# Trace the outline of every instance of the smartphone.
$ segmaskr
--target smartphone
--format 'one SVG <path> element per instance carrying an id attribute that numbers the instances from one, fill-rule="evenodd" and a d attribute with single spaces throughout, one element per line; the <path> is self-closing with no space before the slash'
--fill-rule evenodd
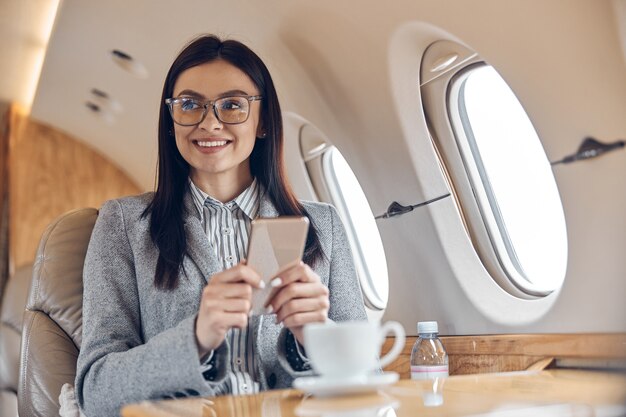
<path id="1" fill-rule="evenodd" d="M 274 218 L 259 218 L 252 221 L 247 253 L 247 265 L 251 267 L 259 274 L 266 285 L 264 289 L 258 289 L 253 292 L 251 314 L 265 314 L 265 303 L 269 301 L 277 290 L 270 286 L 270 281 L 278 274 L 301 261 L 306 242 L 309 225 L 308 217 L 290 216 L 282 216 Z"/>

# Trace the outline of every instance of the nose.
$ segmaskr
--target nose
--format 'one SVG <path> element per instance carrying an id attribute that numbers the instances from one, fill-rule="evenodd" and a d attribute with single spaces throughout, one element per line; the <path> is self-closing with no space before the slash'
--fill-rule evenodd
<path id="1" fill-rule="evenodd" d="M 208 105 L 205 116 L 201 123 L 197 126 L 204 129 L 208 131 L 219 129 L 221 129 L 223 126 L 222 122 L 218 119 L 215 113 L 215 109 L 213 105 Z"/>

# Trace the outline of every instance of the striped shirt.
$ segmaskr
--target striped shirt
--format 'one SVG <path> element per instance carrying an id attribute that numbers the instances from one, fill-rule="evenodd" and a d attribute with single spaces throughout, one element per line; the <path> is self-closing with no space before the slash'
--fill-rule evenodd
<path id="1" fill-rule="evenodd" d="M 222 203 L 200 190 L 190 179 L 190 188 L 193 200 L 200 214 L 202 224 L 210 244 L 222 265 L 224 270 L 233 267 L 246 257 L 251 220 L 255 218 L 259 211 L 261 186 L 255 179 L 250 186 L 234 199 L 226 203 Z M 250 326 L 244 329 L 231 328 L 226 335 L 230 344 L 231 356 L 227 364 L 227 377 L 216 389 L 216 394 L 250 394 L 259 392 L 258 373 L 258 366 L 255 355 L 254 338 Z M 210 356 L 201 367 L 201 371 L 206 379 L 210 379 L 212 363 Z"/>

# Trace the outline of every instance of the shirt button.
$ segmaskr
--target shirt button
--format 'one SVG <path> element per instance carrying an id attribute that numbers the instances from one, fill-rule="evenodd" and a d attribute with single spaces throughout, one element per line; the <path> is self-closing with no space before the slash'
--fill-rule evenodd
<path id="1" fill-rule="evenodd" d="M 247 384 L 242 384 L 241 386 L 241 390 L 243 391 L 247 391 L 248 389 L 248 388 Z"/>
<path id="2" fill-rule="evenodd" d="M 226 259 L 228 262 L 232 262 L 234 258 L 232 257 L 234 256 L 227 256 Z"/>
<path id="3" fill-rule="evenodd" d="M 236 362 L 239 366 L 242 362 L 242 359 L 240 358 L 236 358 Z"/>
<path id="4" fill-rule="evenodd" d="M 229 228 L 223 228 L 222 231 L 223 234 L 226 235 L 230 235 L 231 233 L 231 229 Z"/>

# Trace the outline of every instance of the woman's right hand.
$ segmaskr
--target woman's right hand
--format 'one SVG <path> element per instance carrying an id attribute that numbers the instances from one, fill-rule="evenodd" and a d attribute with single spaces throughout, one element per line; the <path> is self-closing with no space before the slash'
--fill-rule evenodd
<path id="1" fill-rule="evenodd" d="M 229 269 L 213 275 L 203 291 L 195 327 L 196 338 L 200 357 L 219 347 L 231 327 L 242 328 L 247 327 L 249 312 L 251 307 L 252 293 L 253 288 L 262 288 L 264 284 L 258 274 L 251 268 L 246 265 L 244 261 Z"/>

